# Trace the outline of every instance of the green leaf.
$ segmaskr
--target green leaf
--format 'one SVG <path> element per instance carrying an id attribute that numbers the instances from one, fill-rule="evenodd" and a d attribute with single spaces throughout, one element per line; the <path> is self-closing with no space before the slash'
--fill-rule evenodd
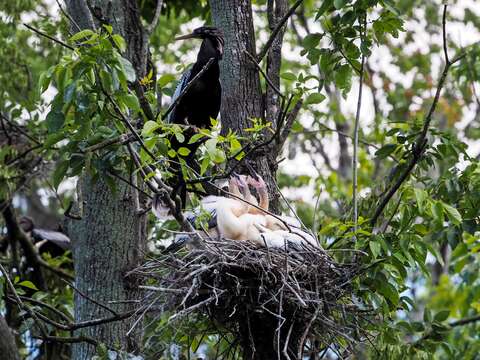
<path id="1" fill-rule="evenodd" d="M 200 139 L 205 136 L 205 134 L 199 133 L 195 134 L 190 138 L 190 139 L 188 143 L 189 144 L 195 143 L 196 142 Z"/>
<path id="2" fill-rule="evenodd" d="M 159 79 L 157 83 L 160 88 L 164 88 L 163 87 L 176 79 L 174 75 L 172 74 L 163 74 Z"/>
<path id="3" fill-rule="evenodd" d="M 75 41 L 86 38 L 87 37 L 91 36 L 96 33 L 90 29 L 86 29 L 77 33 L 70 37 L 70 41 Z"/>
<path id="4" fill-rule="evenodd" d="M 386 158 L 396 150 L 398 145 L 396 144 L 387 144 L 383 146 L 383 147 L 376 151 L 375 155 L 379 158 L 382 159 Z"/>
<path id="5" fill-rule="evenodd" d="M 190 154 L 191 150 L 185 147 L 180 147 L 177 152 L 178 152 L 179 155 L 184 156 L 188 156 Z"/>
<path id="6" fill-rule="evenodd" d="M 391 284 L 386 281 L 383 281 L 379 282 L 379 292 L 395 306 L 398 303 L 399 299 L 399 295 L 397 291 Z"/>
<path id="7" fill-rule="evenodd" d="M 347 1 L 348 0 L 334 0 L 333 3 L 334 7 L 338 10 L 342 8 L 346 5 Z"/>
<path id="8" fill-rule="evenodd" d="M 313 104 L 317 104 L 322 102 L 326 98 L 323 94 L 319 93 L 312 93 L 307 97 L 305 101 L 305 105 Z"/>
<path id="9" fill-rule="evenodd" d="M 286 72 L 281 74 L 281 78 L 285 79 L 286 80 L 293 81 L 297 79 L 297 76 L 294 74 L 290 72 Z"/>
<path id="10" fill-rule="evenodd" d="M 47 129 L 51 132 L 55 132 L 61 129 L 65 121 L 65 117 L 63 113 L 57 109 L 54 109 L 48 113 L 46 117 L 46 121 Z"/>
<path id="11" fill-rule="evenodd" d="M 109 34 L 112 34 L 113 30 L 113 27 L 112 26 L 107 24 L 104 24 L 102 25 Z"/>
<path id="12" fill-rule="evenodd" d="M 369 244 L 369 246 L 373 256 L 373 258 L 377 258 L 380 253 L 381 249 L 381 245 L 378 242 L 374 241 L 370 241 Z"/>
<path id="13" fill-rule="evenodd" d="M 352 70 L 350 66 L 351 65 L 345 64 L 339 67 L 335 73 L 335 82 L 338 87 L 343 90 L 344 95 L 350 91 L 351 85 Z"/>
<path id="14" fill-rule="evenodd" d="M 427 195 L 426 191 L 422 189 L 414 188 L 414 194 L 416 199 L 417 205 L 419 209 L 420 214 L 423 214 L 425 210 L 425 209 L 424 205 L 427 199 Z"/>
<path id="15" fill-rule="evenodd" d="M 311 49 L 317 47 L 323 35 L 318 33 L 313 33 L 315 34 L 309 34 L 304 38 L 303 42 L 303 46 L 307 49 Z"/>
<path id="16" fill-rule="evenodd" d="M 39 290 L 33 283 L 33 282 L 26 280 L 27 281 L 23 281 L 19 283 L 18 284 L 18 285 L 34 290 L 39 291 Z"/>
<path id="17" fill-rule="evenodd" d="M 43 72 L 40 76 L 38 82 L 39 86 L 39 90 L 40 94 L 41 94 L 47 90 L 50 84 L 51 80 L 51 74 L 50 76 L 47 72 Z"/>
<path id="18" fill-rule="evenodd" d="M 127 81 L 132 82 L 134 82 L 136 79 L 136 74 L 134 69 L 130 61 L 122 57 L 119 57 L 119 60 L 123 68 Z"/>
<path id="19" fill-rule="evenodd" d="M 458 210 L 455 208 L 445 203 L 443 203 L 442 206 L 445 211 L 448 218 L 452 223 L 456 225 L 460 225 L 462 222 L 462 217 Z"/>
<path id="20" fill-rule="evenodd" d="M 48 135 L 44 143 L 43 147 L 46 149 L 50 148 L 52 146 L 65 138 L 65 134 L 62 132 L 58 132 Z"/>
<path id="21" fill-rule="evenodd" d="M 120 50 L 122 52 L 124 52 L 126 48 L 126 43 L 122 36 L 118 34 L 114 34 L 113 36 L 112 34 L 112 39 L 115 44 Z"/>
<path id="22" fill-rule="evenodd" d="M 131 94 L 127 94 L 120 96 L 120 98 L 126 105 L 129 109 L 135 111 L 133 112 L 137 112 L 141 110 L 140 108 L 140 104 L 138 99 L 136 95 L 129 93 Z"/>
<path id="23" fill-rule="evenodd" d="M 435 220 L 438 224 L 442 224 L 444 220 L 444 209 L 441 201 L 434 201 L 436 202 L 432 203 L 431 208 L 432 214 Z"/>
<path id="24" fill-rule="evenodd" d="M 56 167 L 52 175 L 53 185 L 55 189 L 58 189 L 58 187 L 64 178 L 69 167 L 69 161 L 65 160 L 62 161 L 56 164 Z"/>
<path id="25" fill-rule="evenodd" d="M 113 92 L 113 82 L 112 77 L 110 73 L 104 69 L 101 69 L 99 73 L 101 82 L 103 87 L 108 91 L 106 92 Z"/>
<path id="26" fill-rule="evenodd" d="M 450 314 L 450 310 L 444 310 L 435 314 L 434 319 L 434 321 L 441 322 L 447 320 Z"/>
<path id="27" fill-rule="evenodd" d="M 147 136 L 152 135 L 154 131 L 160 127 L 160 126 L 157 122 L 149 120 L 145 123 L 143 128 L 142 131 L 142 136 Z"/>
<path id="28" fill-rule="evenodd" d="M 430 323 L 432 320 L 431 311 L 427 308 L 425 306 L 424 312 L 423 319 L 425 323 Z"/>

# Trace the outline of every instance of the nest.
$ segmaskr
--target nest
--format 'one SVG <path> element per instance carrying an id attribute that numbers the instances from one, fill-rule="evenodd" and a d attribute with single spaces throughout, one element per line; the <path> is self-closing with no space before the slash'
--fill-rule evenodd
<path id="1" fill-rule="evenodd" d="M 343 356 L 359 338 L 361 331 L 358 313 L 363 311 L 361 305 L 352 300 L 352 283 L 361 270 L 356 264 L 339 264 L 324 250 L 308 245 L 300 249 L 290 250 L 261 248 L 247 242 L 223 240 L 219 241 L 208 241 L 205 249 L 190 251 L 184 254 L 167 254 L 146 263 L 134 272 L 156 286 L 144 286 L 157 295 L 156 299 L 171 314 L 169 323 L 197 315 L 207 318 L 217 334 L 229 335 L 235 341 L 230 345 L 240 347 L 245 359 L 300 359 L 309 352 L 334 351 Z"/>

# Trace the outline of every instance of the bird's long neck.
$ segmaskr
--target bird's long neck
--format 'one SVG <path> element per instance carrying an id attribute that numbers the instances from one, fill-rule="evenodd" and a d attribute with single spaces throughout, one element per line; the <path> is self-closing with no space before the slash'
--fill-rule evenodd
<path id="1" fill-rule="evenodd" d="M 221 235 L 232 239 L 236 239 L 244 230 L 244 226 L 242 222 L 239 218 L 240 214 L 244 213 L 246 209 L 242 211 L 235 213 L 233 207 L 235 207 L 235 202 L 221 201 L 217 207 L 217 222 L 219 230 Z"/>
<path id="2" fill-rule="evenodd" d="M 269 198 L 268 193 L 266 189 L 259 189 L 258 192 L 259 197 L 260 201 L 259 202 L 259 206 L 263 209 L 267 211 L 269 210 Z"/>
<path id="3" fill-rule="evenodd" d="M 223 52 L 223 47 L 218 39 L 214 38 L 206 37 L 202 42 L 201 47 L 198 53 L 196 63 L 203 66 L 208 62 L 210 58 L 214 58 L 216 64 L 222 58 Z"/>

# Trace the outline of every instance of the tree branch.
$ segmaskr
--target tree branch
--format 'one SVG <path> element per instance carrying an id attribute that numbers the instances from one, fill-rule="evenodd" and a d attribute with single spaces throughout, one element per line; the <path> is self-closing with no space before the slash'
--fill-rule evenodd
<path id="1" fill-rule="evenodd" d="M 39 30 L 34 28 L 29 25 L 24 23 L 23 25 L 32 31 L 59 44 L 64 47 L 69 49 L 73 51 L 75 48 L 58 39 L 55 38 Z"/>
<path id="2" fill-rule="evenodd" d="M 436 109 L 440 96 L 441 91 L 444 85 L 450 67 L 465 56 L 465 53 L 461 53 L 451 61 L 447 58 L 445 58 L 445 65 L 439 80 L 433 102 L 426 116 L 423 128 L 412 148 L 412 156 L 406 168 L 397 180 L 382 199 L 370 221 L 370 225 L 374 227 L 378 219 L 393 196 L 410 174 L 423 155 L 427 147 L 427 134 L 429 130 L 433 114 Z M 447 5 L 444 5 L 443 12 L 443 21 L 442 25 L 444 44 L 446 44 L 446 36 L 445 27 Z M 444 55 L 448 55 L 445 52 Z M 400 165 L 396 167 L 399 168 Z"/>
<path id="3" fill-rule="evenodd" d="M 282 98 L 286 98 L 285 97 L 280 91 L 273 83 L 267 75 L 256 61 L 254 57 L 249 52 L 245 50 L 244 52 L 247 56 L 250 59 L 257 69 L 265 79 L 267 83 L 275 92 L 278 95 Z"/>
<path id="4" fill-rule="evenodd" d="M 147 26 L 146 25 L 145 31 L 147 35 L 147 36 L 151 35 L 157 25 L 161 14 L 161 10 L 163 5 L 163 0 L 157 0 L 154 16 L 151 23 Z"/>
<path id="5" fill-rule="evenodd" d="M 365 62 L 365 56 L 362 52 L 361 63 L 359 79 L 359 86 L 357 104 L 354 127 L 353 140 L 353 147 L 352 170 L 352 193 L 353 211 L 354 233 L 356 233 L 358 226 L 358 200 L 357 196 L 358 186 L 358 144 L 359 142 L 358 137 L 359 127 L 360 113 L 362 100 L 363 82 Z M 365 13 L 363 24 L 363 35 L 362 33 L 362 29 L 360 29 L 360 34 L 361 42 L 363 42 L 365 34 L 367 30 L 367 17 Z"/>
<path id="6" fill-rule="evenodd" d="M 293 15 L 296 10 L 301 4 L 304 0 L 297 0 L 295 3 L 288 11 L 279 22 L 276 27 L 272 32 L 269 38 L 264 46 L 259 53 L 257 57 L 257 63 L 260 63 L 263 59 L 264 58 L 276 37 L 289 18 L 289 17 Z"/>

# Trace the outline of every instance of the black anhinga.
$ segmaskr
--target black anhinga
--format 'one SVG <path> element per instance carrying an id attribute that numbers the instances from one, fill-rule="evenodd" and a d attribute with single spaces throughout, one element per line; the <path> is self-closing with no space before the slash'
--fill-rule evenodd
<path id="1" fill-rule="evenodd" d="M 194 38 L 203 40 L 195 63 L 182 76 L 172 98 L 172 103 L 178 102 L 169 115 L 166 122 L 192 126 L 183 133 L 185 140 L 182 144 L 174 137 L 170 138 L 172 148 L 176 150 L 183 146 L 190 150 L 189 155 L 184 159 L 190 167 L 199 168 L 194 159 L 195 153 L 202 141 L 189 144 L 189 140 L 196 132 L 195 128 L 211 128 L 211 118 L 217 118 L 221 103 L 221 87 L 219 79 L 220 72 L 219 63 L 223 56 L 224 42 L 223 33 L 216 27 L 204 26 L 196 29 L 190 34 L 178 37 L 174 40 L 182 40 Z M 172 172 L 176 173 L 177 183 L 174 187 L 176 190 L 173 195 L 179 192 L 184 207 L 186 200 L 186 187 L 181 169 L 179 164 L 174 163 L 171 167 Z M 201 74 L 191 85 L 184 95 L 178 99 L 187 86 L 200 72 Z"/>
<path id="2" fill-rule="evenodd" d="M 201 128 L 207 128 L 211 126 L 210 118 L 216 118 L 219 112 L 221 103 L 221 87 L 219 79 L 219 61 L 223 57 L 224 40 L 222 32 L 214 27 L 204 26 L 194 30 L 191 34 L 186 35 L 175 38 L 175 40 L 181 40 L 195 38 L 203 40 L 195 64 L 184 73 L 176 89 L 172 99 L 172 104 L 178 98 L 187 85 L 205 66 L 213 57 L 213 62 L 209 67 L 192 85 L 169 115 L 168 122 L 173 123 L 190 125 Z"/>

